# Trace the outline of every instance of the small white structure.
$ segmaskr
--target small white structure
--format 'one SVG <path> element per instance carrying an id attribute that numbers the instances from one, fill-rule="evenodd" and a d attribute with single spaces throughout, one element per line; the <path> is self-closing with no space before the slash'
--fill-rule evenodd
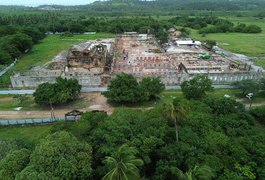
<path id="1" fill-rule="evenodd" d="M 176 31 L 176 29 L 175 28 L 171 28 L 166 32 L 171 33 L 177 32 Z"/>
<path id="2" fill-rule="evenodd" d="M 202 43 L 200 41 L 190 40 L 182 40 L 180 41 L 175 41 L 175 43 L 177 46 L 181 46 L 185 45 L 189 46 L 187 45 L 194 46 L 201 46 Z"/>
<path id="3" fill-rule="evenodd" d="M 139 34 L 138 36 L 138 40 L 141 40 L 139 41 L 144 40 L 148 40 L 152 38 L 154 36 L 147 34 Z"/>

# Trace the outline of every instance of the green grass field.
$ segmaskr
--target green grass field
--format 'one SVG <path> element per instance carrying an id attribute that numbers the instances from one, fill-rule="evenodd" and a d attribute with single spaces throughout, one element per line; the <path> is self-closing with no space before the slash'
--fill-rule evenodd
<path id="1" fill-rule="evenodd" d="M 230 20 L 231 21 L 235 24 L 240 23 L 250 24 L 254 24 L 259 26 L 263 29 L 262 33 L 256 34 L 234 33 L 219 33 L 207 34 L 206 37 L 202 37 L 200 33 L 199 35 L 197 30 L 191 30 L 191 34 L 190 36 L 195 39 L 202 41 L 207 40 L 213 40 L 217 41 L 220 47 L 233 52 L 247 55 L 256 57 L 265 56 L 265 23 L 264 19 L 260 19 L 252 17 L 227 17 L 226 19 Z"/>
<path id="2" fill-rule="evenodd" d="M 39 142 L 40 140 L 44 138 L 50 133 L 51 125 L 42 125 L 40 126 L 27 126 L 21 127 L 23 126 L 5 127 L 0 127 L 0 140 L 17 139 L 23 139 L 30 142 L 31 143 L 35 144 Z"/>
<path id="3" fill-rule="evenodd" d="M 11 111 L 18 107 L 24 107 L 20 110 L 22 111 L 35 110 L 48 110 L 51 108 L 48 106 L 41 106 L 35 103 L 34 100 L 33 96 L 29 95 L 27 95 L 27 99 L 22 103 L 13 95 L 0 95 L 0 111 Z M 86 108 L 90 103 L 88 100 L 80 98 L 72 102 L 65 105 L 57 106 L 53 106 L 57 109 L 66 109 L 64 108 L 73 109 L 79 109 Z"/>
<path id="4" fill-rule="evenodd" d="M 30 67 L 42 65 L 51 60 L 55 56 L 61 52 L 61 51 L 66 50 L 69 48 L 74 44 L 82 42 L 89 40 L 101 38 L 107 38 L 116 37 L 112 34 L 108 34 L 100 33 L 99 34 L 91 35 L 76 35 L 72 37 L 62 37 L 59 35 L 50 35 L 48 36 L 39 43 L 35 45 L 34 46 L 30 52 L 22 57 L 14 67 L 6 74 L 4 76 L 0 78 L 0 84 L 10 84 L 10 80 L 9 78 L 13 73 L 14 72 L 20 72 L 27 71 Z"/>

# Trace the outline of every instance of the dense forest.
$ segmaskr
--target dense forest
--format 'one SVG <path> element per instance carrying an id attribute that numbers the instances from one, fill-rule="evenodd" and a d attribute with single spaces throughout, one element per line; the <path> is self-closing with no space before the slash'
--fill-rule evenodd
<path id="1" fill-rule="evenodd" d="M 0 140 L 0 178 L 21 180 L 34 179 L 81 179 L 128 180 L 148 179 L 161 180 L 209 180 L 213 179 L 224 180 L 265 179 L 265 163 L 264 124 L 265 106 L 253 108 L 248 112 L 243 104 L 230 97 L 213 97 L 208 92 L 214 91 L 211 80 L 207 76 L 199 75 L 190 80 L 184 81 L 181 85 L 183 96 L 172 97 L 169 101 L 165 99 L 158 102 L 153 108 L 134 109 L 122 107 L 118 108 L 110 115 L 103 111 L 85 112 L 79 121 L 64 121 L 52 123 L 47 136 L 35 143 L 30 142 L 26 139 Z M 158 78 L 146 78 L 139 82 L 131 75 L 123 74 L 112 80 L 105 95 L 111 102 L 120 103 L 135 103 L 143 101 L 157 100 L 161 95 L 164 86 Z M 54 85 L 46 83 L 40 86 L 34 95 L 37 103 L 50 104 L 42 100 L 65 99 L 68 93 L 66 86 L 72 86 L 71 91 L 75 91 L 76 95 L 80 93 L 80 88 L 76 87 L 76 81 L 59 78 Z M 249 92 L 253 92 L 253 88 L 264 96 L 265 89 L 264 78 L 259 82 L 251 80 L 244 80 L 238 84 L 243 96 Z M 136 95 L 147 98 L 145 99 L 133 99 Z M 130 92 L 125 93 L 121 90 Z M 46 93 L 48 97 L 44 97 Z"/>
<path id="2" fill-rule="evenodd" d="M 151 110 L 142 111 L 123 108 L 116 110 L 110 117 L 103 113 L 85 113 L 79 122 L 60 122 L 54 124 L 49 136 L 45 138 L 36 146 L 31 144 L 24 139 L 10 140 L 1 140 L 0 157 L 0 176 L 9 179 L 100 179 L 109 179 L 108 174 L 112 171 L 114 177 L 119 175 L 124 176 L 115 167 L 121 168 L 128 179 L 137 179 L 141 176 L 145 179 L 179 179 L 183 176 L 187 178 L 189 173 L 196 179 L 216 179 L 220 180 L 235 179 L 241 180 L 246 179 L 265 179 L 264 153 L 265 149 L 263 129 L 258 129 L 255 125 L 255 120 L 250 114 L 246 113 L 242 105 L 229 98 L 217 98 L 205 97 L 199 100 L 174 99 L 173 106 L 164 102 Z M 179 141 L 176 141 L 174 122 L 171 115 L 178 114 Z M 184 111 L 186 116 L 180 116 Z"/>

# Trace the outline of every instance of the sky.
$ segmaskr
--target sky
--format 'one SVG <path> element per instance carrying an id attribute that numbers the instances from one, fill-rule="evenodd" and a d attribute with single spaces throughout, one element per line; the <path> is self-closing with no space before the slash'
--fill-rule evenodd
<path id="1" fill-rule="evenodd" d="M 0 0 L 0 5 L 19 5 L 32 6 L 36 6 L 46 4 L 52 5 L 50 4 L 67 5 L 79 5 L 88 4 L 95 1 L 96 0 Z"/>

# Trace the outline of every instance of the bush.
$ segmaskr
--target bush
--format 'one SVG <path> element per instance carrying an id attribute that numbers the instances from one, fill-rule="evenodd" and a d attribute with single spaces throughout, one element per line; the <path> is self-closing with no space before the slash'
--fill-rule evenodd
<path id="1" fill-rule="evenodd" d="M 213 98 L 208 98 L 204 99 L 204 103 L 205 103 L 211 108 L 213 113 L 221 115 L 222 114 L 224 115 L 238 112 L 243 111 L 244 111 L 244 107 L 241 103 L 237 102 L 234 100 L 230 98 L 223 97 L 221 98 L 217 98 L 219 99 Z"/>
<path id="2" fill-rule="evenodd" d="M 265 125 L 265 106 L 261 106 L 259 107 L 253 108 L 251 111 L 251 113 L 256 119 L 257 120 L 261 123 Z"/>

